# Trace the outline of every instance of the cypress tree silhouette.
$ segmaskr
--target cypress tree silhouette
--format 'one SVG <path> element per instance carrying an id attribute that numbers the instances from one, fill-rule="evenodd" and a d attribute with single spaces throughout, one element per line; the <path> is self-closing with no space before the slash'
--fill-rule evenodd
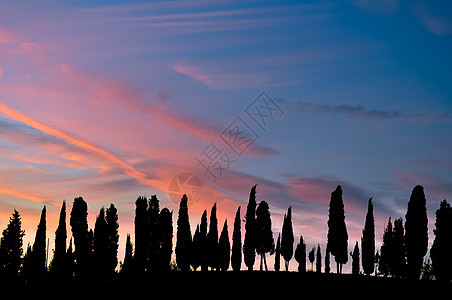
<path id="1" fill-rule="evenodd" d="M 294 239 L 292 223 L 291 212 L 291 208 L 289 205 L 288 209 L 287 214 L 284 215 L 284 219 L 282 228 L 281 245 L 281 254 L 283 257 L 285 261 L 285 270 L 288 271 L 290 259 L 291 261 L 293 254 L 293 247 Z"/>
<path id="2" fill-rule="evenodd" d="M 325 256 L 325 274 L 329 274 L 331 270 L 330 269 L 330 254 L 327 248 Z"/>
<path id="3" fill-rule="evenodd" d="M 309 261 L 311 264 L 311 271 L 313 271 L 313 265 L 315 258 L 315 250 L 316 250 L 314 246 L 309 253 L 308 256 Z"/>
<path id="4" fill-rule="evenodd" d="M 160 247 L 158 251 L 158 256 L 157 260 L 158 262 L 157 266 L 159 271 L 164 272 L 168 272 L 170 265 L 172 250 L 173 231 L 172 218 L 172 211 L 170 212 L 168 208 L 164 207 L 161 211 L 159 217 L 159 239 Z"/>
<path id="5" fill-rule="evenodd" d="M 393 251 L 390 270 L 392 275 L 397 278 L 405 277 L 406 273 L 406 261 L 405 257 L 406 257 L 404 241 L 404 231 L 403 222 L 402 218 L 399 218 L 394 221 L 393 236 L 392 240 L 393 246 Z"/>
<path id="6" fill-rule="evenodd" d="M 4 279 L 15 279 L 18 275 L 19 270 L 22 262 L 23 246 L 23 239 L 25 232 L 21 227 L 21 218 L 19 213 L 16 209 L 10 218 L 7 227 L 3 230 L 2 235 L 0 242 L 0 276 Z"/>
<path id="7" fill-rule="evenodd" d="M 120 274 L 121 279 L 129 279 L 132 277 L 133 273 L 133 246 L 131 241 L 130 234 L 127 234 L 125 249 L 124 263 L 123 263 L 121 267 Z"/>
<path id="8" fill-rule="evenodd" d="M 318 244 L 316 255 L 316 272 L 319 273 L 321 272 L 322 258 L 320 246 L 320 244 Z"/>
<path id="9" fill-rule="evenodd" d="M 177 235 L 175 251 L 176 257 L 176 262 L 181 271 L 186 272 L 190 270 L 190 263 L 192 252 L 192 238 L 189 220 L 188 207 L 188 199 L 185 193 L 180 201 L 179 210 L 177 224 Z"/>
<path id="10" fill-rule="evenodd" d="M 306 245 L 304 242 L 303 237 L 304 236 L 300 235 L 300 240 L 296 247 L 295 252 L 295 259 L 298 263 L 298 271 L 302 273 L 305 273 L 306 271 Z"/>
<path id="11" fill-rule="evenodd" d="M 206 245 L 207 231 L 208 226 L 207 221 L 207 212 L 205 209 L 204 211 L 201 218 L 200 228 L 199 241 L 200 255 L 200 259 L 201 271 L 206 271 L 208 270 L 207 251 Z"/>
<path id="12" fill-rule="evenodd" d="M 110 204 L 110 207 L 106 209 L 106 216 L 105 218 L 107 226 L 106 230 L 107 238 L 107 263 L 106 276 L 111 279 L 115 273 L 115 270 L 118 263 L 117 252 L 118 254 L 119 240 L 119 229 L 118 216 L 116 207 L 112 204 Z"/>
<path id="13" fill-rule="evenodd" d="M 445 198 L 440 204 L 439 208 L 436 212 L 436 217 L 434 233 L 435 237 L 430 253 L 432 263 L 433 273 L 438 280 L 448 282 L 452 279 L 452 208 Z"/>
<path id="14" fill-rule="evenodd" d="M 74 240 L 74 245 L 75 249 L 74 254 L 76 262 L 76 273 L 82 278 L 86 278 L 89 274 L 90 260 L 90 256 L 92 249 L 92 239 L 88 231 L 88 225 L 87 218 L 88 214 L 87 209 L 87 204 L 82 197 L 78 197 L 74 199 L 73 206 L 71 211 L 70 222 L 72 233 Z"/>
<path id="15" fill-rule="evenodd" d="M 75 269 L 75 256 L 73 250 L 73 248 L 72 243 L 73 245 L 72 238 L 71 237 L 70 242 L 66 253 L 65 266 L 65 274 L 67 274 L 68 278 L 71 279 L 74 273 Z"/>
<path id="16" fill-rule="evenodd" d="M 363 235 L 361 240 L 362 254 L 362 263 L 363 271 L 366 275 L 370 275 L 374 272 L 375 240 L 375 229 L 373 211 L 373 207 L 372 198 L 370 198 L 368 202 L 368 208 L 366 216 L 364 228 L 362 232 Z"/>
<path id="17" fill-rule="evenodd" d="M 149 201 L 148 212 L 148 235 L 149 233 L 148 240 L 147 249 L 148 265 L 149 271 L 155 270 L 158 262 L 158 257 L 160 245 L 160 235 L 158 231 L 159 227 L 159 212 L 160 214 L 159 201 L 156 195 L 152 195 Z"/>
<path id="18" fill-rule="evenodd" d="M 218 269 L 219 258 L 218 233 L 218 224 L 216 214 L 216 204 L 215 202 L 211 210 L 209 229 L 206 239 L 206 251 L 207 257 L 206 257 L 208 265 L 212 269 Z"/>
<path id="19" fill-rule="evenodd" d="M 331 192 L 331 198 L 329 206 L 328 233 L 327 249 L 335 258 L 337 266 L 337 273 L 342 273 L 342 265 L 348 262 L 348 237 L 346 225 L 345 221 L 345 217 L 344 204 L 342 198 L 342 189 L 340 185 L 338 185 L 335 191 Z"/>
<path id="20" fill-rule="evenodd" d="M 149 235 L 149 229 L 148 206 L 148 202 L 147 198 L 143 196 L 139 196 L 135 203 L 136 208 L 135 211 L 135 241 L 134 264 L 134 269 L 140 276 L 144 273 L 146 269 L 148 264 L 147 259 L 148 255 Z"/>
<path id="21" fill-rule="evenodd" d="M 192 247 L 192 254 L 191 265 L 194 271 L 197 271 L 197 268 L 200 266 L 201 262 L 201 240 L 200 242 L 201 236 L 199 227 L 199 223 L 196 228 L 195 232 L 193 236 Z"/>
<path id="22" fill-rule="evenodd" d="M 407 212 L 405 218 L 405 240 L 407 259 L 407 274 L 410 279 L 419 279 L 423 262 L 423 258 L 427 252 L 428 242 L 428 222 L 426 204 L 426 200 L 423 187 L 419 185 L 414 187 L 408 203 Z"/>
<path id="23" fill-rule="evenodd" d="M 66 203 L 64 200 L 60 211 L 59 224 L 55 232 L 55 247 L 51 270 L 53 274 L 54 274 L 56 278 L 63 278 L 67 279 L 69 276 L 67 269 L 66 262 L 66 245 L 67 239 L 66 216 Z"/>
<path id="24" fill-rule="evenodd" d="M 230 260 L 230 250 L 231 252 L 229 237 L 227 221 L 226 219 L 219 239 L 219 253 L 218 266 L 221 271 L 225 271 L 229 268 Z"/>
<path id="25" fill-rule="evenodd" d="M 280 234 L 279 232 L 278 236 L 275 251 L 275 255 L 274 270 L 278 272 L 279 270 L 280 272 L 280 267 L 281 251 Z"/>
<path id="26" fill-rule="evenodd" d="M 256 210 L 256 250 L 257 254 L 261 256 L 260 267 L 261 272 L 262 270 L 262 264 L 264 263 L 266 272 L 268 270 L 265 255 L 267 253 L 273 254 L 275 246 L 274 244 L 273 233 L 271 229 L 271 220 L 268 203 L 264 201 L 261 201 L 258 206 Z"/>
<path id="27" fill-rule="evenodd" d="M 37 278 L 42 279 L 46 272 L 46 207 L 44 204 L 41 214 L 40 221 L 37 228 L 35 239 L 32 249 L 30 259 L 30 267 L 29 274 L 30 278 L 37 279 Z"/>
<path id="28" fill-rule="evenodd" d="M 256 210 L 256 189 L 257 185 L 254 185 L 251 189 L 245 217 L 245 235 L 243 247 L 244 261 L 249 271 L 253 270 L 255 259 L 256 237 L 256 216 L 255 218 Z"/>
<path id="29" fill-rule="evenodd" d="M 360 272 L 359 257 L 360 256 L 358 242 L 356 242 L 354 249 L 354 251 L 349 254 L 352 256 L 352 274 L 355 275 L 359 275 Z"/>
<path id="30" fill-rule="evenodd" d="M 391 216 L 389 219 L 383 235 L 383 243 L 381 247 L 379 261 L 379 272 L 385 276 L 388 276 L 391 272 L 392 263 L 394 254 L 393 237 L 394 237 L 393 232 L 393 228 L 391 220 Z"/>
<path id="31" fill-rule="evenodd" d="M 94 231 L 94 237 L 93 254 L 95 269 L 94 269 L 98 278 L 106 278 L 109 270 L 109 260 L 107 246 L 108 248 L 107 223 L 105 217 L 105 211 L 104 207 L 102 207 L 96 219 Z"/>
<path id="32" fill-rule="evenodd" d="M 241 224 L 240 211 L 241 207 L 239 206 L 238 206 L 234 222 L 233 235 L 232 241 L 231 262 L 231 266 L 234 272 L 235 271 L 240 271 L 242 259 L 242 252 L 241 231 Z"/>

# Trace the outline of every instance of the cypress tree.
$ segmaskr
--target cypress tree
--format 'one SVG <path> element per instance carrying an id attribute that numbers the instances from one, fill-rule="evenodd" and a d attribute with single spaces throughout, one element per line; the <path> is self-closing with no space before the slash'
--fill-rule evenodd
<path id="1" fill-rule="evenodd" d="M 206 245 L 207 231 L 208 226 L 207 221 L 207 212 L 205 209 L 204 211 L 201 218 L 199 240 L 200 255 L 200 259 L 201 271 L 206 271 L 208 270 L 207 251 Z"/>
<path id="2" fill-rule="evenodd" d="M 342 198 L 342 189 L 340 185 L 338 185 L 335 191 L 331 192 L 331 198 L 329 206 L 328 233 L 327 249 L 335 258 L 337 266 L 337 273 L 342 273 L 342 265 L 348 262 L 348 237 L 346 225 L 345 220 L 345 215 L 344 204 Z"/>
<path id="3" fill-rule="evenodd" d="M 149 269 L 150 271 L 155 270 L 157 264 L 160 245 L 159 238 L 160 240 L 160 233 L 158 232 L 159 226 L 158 221 L 159 223 L 159 215 L 160 211 L 159 206 L 159 201 L 156 195 L 152 195 L 149 201 L 148 212 L 148 238 L 147 253 Z"/>
<path id="4" fill-rule="evenodd" d="M 320 244 L 318 244 L 316 255 L 316 272 L 319 273 L 321 272 L 322 258 L 320 246 Z"/>
<path id="5" fill-rule="evenodd" d="M 44 206 L 41 213 L 40 221 L 37 228 L 34 244 L 33 245 L 30 260 L 31 258 L 31 262 L 30 276 L 33 278 L 37 278 L 41 279 L 46 272 L 46 206 Z"/>
<path id="6" fill-rule="evenodd" d="M 119 240 L 119 229 L 118 216 L 116 207 L 112 204 L 110 204 L 110 207 L 106 209 L 106 217 L 105 217 L 107 225 L 106 231 L 107 233 L 107 257 L 108 255 L 107 264 L 107 275 L 110 279 L 114 275 L 116 267 L 118 263 L 117 252 L 118 254 Z"/>
<path id="7" fill-rule="evenodd" d="M 90 256 L 92 249 L 92 238 L 89 237 L 87 216 L 88 216 L 87 208 L 88 210 L 87 204 L 82 197 L 78 197 L 74 199 L 73 206 L 71 211 L 70 222 L 72 233 L 74 240 L 74 254 L 76 262 L 76 271 L 79 276 L 83 278 L 89 275 Z"/>
<path id="8" fill-rule="evenodd" d="M 238 206 L 234 222 L 232 251 L 231 256 L 231 266 L 234 271 L 240 271 L 242 259 L 242 248 L 241 235 L 241 231 L 240 206 Z"/>
<path id="9" fill-rule="evenodd" d="M 255 218 L 256 210 L 256 190 L 257 184 L 251 188 L 251 189 L 245 217 L 245 237 L 243 247 L 244 261 L 249 271 L 253 270 L 255 259 L 256 237 L 256 216 Z"/>
<path id="10" fill-rule="evenodd" d="M 21 227 L 21 218 L 19 213 L 16 209 L 10 218 L 7 227 L 3 230 L 2 235 L 0 242 L 0 275 L 5 278 L 10 279 L 16 278 L 18 274 L 22 261 L 23 248 L 23 236 L 25 235 L 25 231 Z"/>
<path id="11" fill-rule="evenodd" d="M 406 261 L 405 257 L 406 257 L 404 241 L 404 231 L 403 222 L 402 218 L 399 218 L 394 221 L 393 235 L 392 240 L 393 247 L 393 251 L 390 270 L 392 275 L 397 278 L 404 277 L 406 273 Z"/>
<path id="12" fill-rule="evenodd" d="M 169 271 L 170 264 L 172 251 L 173 229 L 172 220 L 172 211 L 170 212 L 168 208 L 163 208 L 160 213 L 159 218 L 160 247 L 158 254 L 158 270 L 164 272 Z"/>
<path id="13" fill-rule="evenodd" d="M 271 229 L 271 220 L 268 203 L 264 201 L 261 201 L 258 206 L 256 210 L 256 250 L 257 254 L 261 256 L 260 267 L 261 272 L 263 261 L 265 266 L 265 270 L 268 271 L 265 255 L 267 253 L 273 254 L 275 245 L 274 244 L 273 233 Z"/>
<path id="14" fill-rule="evenodd" d="M 432 262 L 433 272 L 436 278 L 441 281 L 451 282 L 452 276 L 452 209 L 450 205 L 446 200 L 441 201 L 439 209 L 436 212 L 436 217 L 434 233 L 435 237 L 430 253 Z"/>
<path id="15" fill-rule="evenodd" d="M 391 272 L 392 263 L 393 259 L 393 252 L 394 254 L 393 247 L 394 249 L 393 242 L 393 228 L 391 218 L 389 218 L 388 222 L 383 235 L 383 243 L 381 247 L 379 261 L 379 266 L 378 268 L 380 273 L 382 273 L 386 278 Z"/>
<path id="16" fill-rule="evenodd" d="M 218 269 L 219 256 L 218 239 L 219 234 L 218 233 L 218 223 L 216 215 L 216 204 L 215 202 L 211 210 L 209 229 L 206 239 L 207 258 L 208 264 L 211 269 Z"/>
<path id="17" fill-rule="evenodd" d="M 274 270 L 278 272 L 279 270 L 280 272 L 280 265 L 281 251 L 280 234 L 279 232 L 278 236 L 275 251 L 275 255 Z"/>
<path id="18" fill-rule="evenodd" d="M 330 272 L 330 254 L 327 248 L 325 258 L 325 274 L 329 274 Z"/>
<path id="19" fill-rule="evenodd" d="M 405 240 L 407 259 L 407 269 L 408 277 L 412 279 L 419 279 L 423 262 L 423 258 L 427 252 L 428 242 L 428 222 L 426 204 L 426 200 L 423 187 L 419 185 L 414 187 L 408 203 L 407 212 L 405 218 Z"/>
<path id="20" fill-rule="evenodd" d="M 64 200 L 60 211 L 59 224 L 55 232 L 55 247 L 53 260 L 52 265 L 52 270 L 57 278 L 67 277 L 67 270 L 65 270 L 66 266 L 66 246 L 67 238 L 66 217 L 66 203 Z"/>
<path id="21" fill-rule="evenodd" d="M 374 271 L 374 267 L 375 245 L 375 229 L 373 211 L 373 207 L 372 198 L 370 198 L 368 202 L 368 208 L 366 216 L 364 228 L 362 232 L 363 235 L 361 240 L 362 254 L 362 262 L 363 272 L 367 275 L 371 275 Z"/>
<path id="22" fill-rule="evenodd" d="M 315 258 L 315 250 L 316 250 L 314 246 L 308 254 L 308 257 L 309 261 L 311 264 L 311 271 L 313 271 L 313 265 Z"/>
<path id="23" fill-rule="evenodd" d="M 196 228 L 195 232 L 193 236 L 192 247 L 192 253 L 191 266 L 195 272 L 200 265 L 201 263 L 201 243 L 200 239 L 201 239 L 200 235 L 199 223 Z"/>
<path id="24" fill-rule="evenodd" d="M 105 217 L 105 211 L 104 207 L 102 207 L 96 219 L 94 231 L 94 235 L 93 254 L 95 269 L 98 277 L 102 278 L 106 278 L 109 270 L 109 266 L 108 247 L 107 224 Z"/>
<path id="25" fill-rule="evenodd" d="M 231 252 L 229 237 L 227 221 L 226 219 L 219 239 L 219 252 L 218 267 L 219 267 L 221 271 L 225 271 L 229 268 L 230 260 L 230 250 Z"/>
<path id="26" fill-rule="evenodd" d="M 120 272 L 120 275 L 122 279 L 130 279 L 133 273 L 133 246 L 131 241 L 130 234 L 127 234 L 125 249 L 124 263 L 122 264 Z"/>
<path id="27" fill-rule="evenodd" d="M 298 271 L 302 273 L 305 273 L 306 271 L 306 245 L 304 242 L 303 237 L 304 236 L 300 235 L 300 240 L 296 247 L 295 252 L 295 259 L 298 263 Z M 278 240 L 279 242 L 279 237 Z"/>
<path id="28" fill-rule="evenodd" d="M 141 275 L 146 270 L 148 263 L 147 263 L 149 239 L 149 229 L 148 206 L 148 202 L 147 198 L 143 196 L 139 196 L 135 203 L 136 207 L 135 212 L 135 242 L 134 263 L 135 271 Z"/>
<path id="29" fill-rule="evenodd" d="M 294 239 L 292 223 L 291 212 L 291 208 L 289 205 L 288 209 L 287 214 L 284 215 L 284 219 L 283 223 L 281 239 L 281 254 L 283 257 L 285 261 L 285 270 L 288 271 L 290 259 L 291 261 L 293 254 L 293 247 Z"/>
<path id="30" fill-rule="evenodd" d="M 359 257 L 360 256 L 358 242 L 356 242 L 354 249 L 355 250 L 351 253 L 350 254 L 352 257 L 352 274 L 355 275 L 359 275 L 360 272 Z"/>
<path id="31" fill-rule="evenodd" d="M 180 201 L 178 217 L 177 224 L 177 237 L 175 250 L 176 258 L 176 262 L 181 271 L 186 272 L 190 270 L 190 263 L 192 252 L 192 238 L 189 220 L 188 209 L 188 199 L 185 193 Z"/>

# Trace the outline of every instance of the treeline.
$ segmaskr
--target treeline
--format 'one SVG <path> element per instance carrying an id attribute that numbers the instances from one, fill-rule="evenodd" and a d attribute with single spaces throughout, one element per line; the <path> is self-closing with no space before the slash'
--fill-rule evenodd
<path id="1" fill-rule="evenodd" d="M 55 246 L 52 260 L 47 264 L 48 246 L 46 242 L 46 206 L 42 210 L 33 245 L 29 245 L 23 254 L 23 238 L 25 234 L 21 227 L 21 215 L 15 210 L 2 234 L 0 242 L 0 277 L 9 279 L 18 278 L 34 280 L 46 278 L 62 280 L 75 278 L 94 279 L 138 278 L 147 274 L 173 271 L 208 270 L 226 271 L 231 267 L 233 271 L 241 271 L 242 261 L 250 272 L 254 269 L 257 254 L 260 259 L 260 270 L 268 270 L 266 255 L 275 255 L 274 270 L 281 271 L 281 256 L 284 261 L 284 269 L 288 271 L 290 261 L 295 257 L 299 272 L 306 272 L 307 257 L 313 270 L 316 261 L 316 272 L 322 272 L 322 258 L 320 245 L 308 252 L 302 235 L 295 246 L 292 222 L 292 210 L 289 206 L 275 245 L 269 206 L 266 201 L 256 202 L 256 186 L 252 186 L 243 221 L 241 215 L 241 206 L 237 208 L 233 226 L 232 241 L 230 241 L 228 223 L 224 222 L 220 233 L 216 215 L 217 208 L 215 203 L 211 209 L 208 223 L 205 209 L 193 235 L 190 225 L 187 195 L 183 196 L 180 202 L 177 220 L 176 243 L 174 248 L 176 261 L 171 260 L 173 249 L 173 212 L 166 208 L 160 209 L 156 194 L 148 198 L 141 196 L 135 201 L 134 246 L 129 233 L 126 240 L 124 261 L 118 264 L 119 229 L 117 209 L 112 203 L 107 209 L 102 207 L 96 219 L 94 230 L 88 228 L 88 206 L 82 197 L 75 197 L 70 215 L 71 238 L 67 247 L 68 234 L 66 223 L 66 202 L 62 203 L 58 227 L 55 233 Z M 342 273 L 342 266 L 348 262 L 348 255 L 352 256 L 352 273 L 370 275 L 374 273 L 399 278 L 419 279 L 423 270 L 432 278 L 449 282 L 452 278 L 452 208 L 446 200 L 442 201 L 437 212 L 434 232 L 435 238 L 430 252 L 431 264 L 424 264 L 424 258 L 428 247 L 427 210 L 423 187 L 419 185 L 413 188 L 404 221 L 400 218 L 392 222 L 390 217 L 383 235 L 383 244 L 378 252 L 375 248 L 375 229 L 372 198 L 369 199 L 361 241 L 361 250 L 357 240 L 352 252 L 348 253 L 348 239 L 341 185 L 331 193 L 329 208 L 326 253 L 324 260 L 324 273 L 330 273 L 330 255 L 334 256 L 338 273 Z M 244 223 L 244 239 L 242 245 L 242 223 Z"/>

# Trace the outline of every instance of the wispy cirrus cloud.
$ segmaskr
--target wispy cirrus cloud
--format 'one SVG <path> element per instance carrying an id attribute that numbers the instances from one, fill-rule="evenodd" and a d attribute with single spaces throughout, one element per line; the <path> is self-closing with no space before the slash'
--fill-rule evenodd
<path id="1" fill-rule="evenodd" d="M 357 119 L 364 119 L 378 121 L 394 119 L 403 119 L 407 120 L 411 119 L 416 120 L 424 120 L 428 121 L 441 120 L 445 120 L 449 121 L 452 120 L 452 115 L 449 113 L 432 114 L 422 113 L 411 114 L 396 110 L 396 111 L 366 109 L 360 105 L 355 105 L 343 104 L 335 105 L 309 102 L 300 100 L 295 104 L 298 110 L 302 113 L 314 112 L 317 113 L 327 113 L 343 115 Z"/>
<path id="2" fill-rule="evenodd" d="M 448 35 L 452 34 L 452 20 L 450 14 L 447 14 L 447 10 L 443 11 L 439 14 L 432 14 L 432 2 L 428 3 L 419 1 L 413 4 L 413 12 L 415 17 L 418 18 L 421 23 L 425 29 L 436 35 Z"/>

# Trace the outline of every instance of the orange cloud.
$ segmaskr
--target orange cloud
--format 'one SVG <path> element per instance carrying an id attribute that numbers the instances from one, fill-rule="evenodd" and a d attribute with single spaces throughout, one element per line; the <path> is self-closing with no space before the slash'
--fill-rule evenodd
<path id="1" fill-rule="evenodd" d="M 3 194 L 20 198 L 28 200 L 35 202 L 50 204 L 50 205 L 54 206 L 58 205 L 55 202 L 46 198 L 38 196 L 19 190 L 14 189 L 8 187 L 0 186 L 0 193 Z"/>

